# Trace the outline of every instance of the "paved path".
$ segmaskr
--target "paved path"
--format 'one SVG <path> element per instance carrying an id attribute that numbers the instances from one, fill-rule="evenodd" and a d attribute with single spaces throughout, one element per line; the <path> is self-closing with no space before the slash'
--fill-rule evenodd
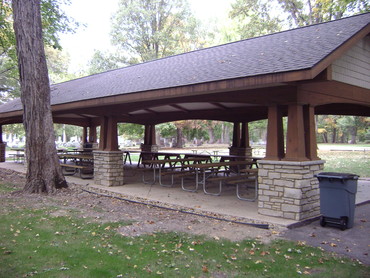
<path id="1" fill-rule="evenodd" d="M 317 247 L 321 247 L 327 251 L 332 252 L 358 260 L 365 264 L 370 265 L 370 201 L 366 204 L 356 206 L 354 224 L 353 228 L 349 229 L 343 231 L 337 228 L 331 227 L 321 227 L 318 221 L 312 222 L 311 224 L 297 228 L 286 230 L 281 236 L 286 239 L 297 241 L 303 241 L 312 246 Z"/>

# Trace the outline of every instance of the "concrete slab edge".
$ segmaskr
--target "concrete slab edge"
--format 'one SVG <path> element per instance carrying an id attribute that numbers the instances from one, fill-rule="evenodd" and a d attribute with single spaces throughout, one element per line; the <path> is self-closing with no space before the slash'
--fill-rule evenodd
<path id="1" fill-rule="evenodd" d="M 259 228 L 266 229 L 273 229 L 274 227 L 280 225 L 272 224 L 267 222 L 261 221 L 256 221 L 255 219 L 251 219 L 226 215 L 198 209 L 194 209 L 187 207 L 182 206 L 178 206 L 171 204 L 151 200 L 144 198 L 138 197 L 110 191 L 103 188 L 99 188 L 89 185 L 81 189 L 84 191 L 89 193 L 102 195 L 107 197 L 111 197 L 120 199 L 124 201 L 131 202 L 154 207 L 176 211 L 183 213 L 190 214 L 213 219 L 223 221 L 239 224 L 247 225 Z"/>

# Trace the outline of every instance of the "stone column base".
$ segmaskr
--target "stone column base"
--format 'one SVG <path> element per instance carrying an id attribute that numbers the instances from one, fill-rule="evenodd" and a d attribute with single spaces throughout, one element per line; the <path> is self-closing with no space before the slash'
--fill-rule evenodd
<path id="1" fill-rule="evenodd" d="M 245 147 L 247 148 L 241 147 L 229 147 L 229 153 L 230 155 L 243 156 L 251 157 L 252 155 L 252 148 L 250 147 Z"/>
<path id="2" fill-rule="evenodd" d="M 146 145 L 142 144 L 141 147 L 141 151 L 144 152 L 158 152 L 159 148 L 159 145 Z"/>
<path id="3" fill-rule="evenodd" d="M 120 186 L 124 184 L 124 177 L 123 156 L 123 152 L 119 151 L 93 151 L 94 157 L 94 183 L 98 185 L 109 186 Z"/>
<path id="4" fill-rule="evenodd" d="M 303 162 L 285 161 L 259 160 L 259 165 L 258 180 L 259 184 L 258 197 L 258 213 L 265 215 L 279 217 L 287 219 L 291 219 L 299 221 L 315 217 L 320 215 L 320 199 L 319 184 L 317 179 L 314 175 L 322 171 L 325 161 L 320 160 Z"/>
<path id="5" fill-rule="evenodd" d="M 5 162 L 6 160 L 6 147 L 7 143 L 5 142 L 1 143 L 0 144 L 0 162 Z"/>

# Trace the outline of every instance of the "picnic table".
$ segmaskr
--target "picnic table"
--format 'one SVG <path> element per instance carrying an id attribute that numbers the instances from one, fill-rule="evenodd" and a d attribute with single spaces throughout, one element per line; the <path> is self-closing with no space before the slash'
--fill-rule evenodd
<path id="1" fill-rule="evenodd" d="M 241 173 L 241 167 L 246 167 L 251 169 L 254 164 L 250 161 L 241 160 L 239 161 L 228 161 L 213 163 L 209 163 L 193 165 L 195 169 L 195 184 L 194 188 L 186 190 L 193 192 L 197 191 L 200 185 L 202 185 L 204 193 L 210 195 L 215 195 L 217 196 L 221 194 L 224 181 L 235 179 L 239 179 L 243 178 L 240 173 Z M 216 193 L 212 193 L 207 190 L 206 183 L 210 178 L 214 178 L 214 181 L 219 181 L 219 191 Z M 219 176 L 220 172 L 224 176 Z M 235 175 L 231 175 L 232 172 Z"/>
<path id="2" fill-rule="evenodd" d="M 150 166 L 148 167 L 153 167 L 153 166 L 150 162 L 150 161 L 155 160 L 161 160 L 177 159 L 181 159 L 181 154 L 179 153 L 159 152 L 141 152 L 139 158 L 138 162 L 138 166 L 139 168 L 141 164 L 143 167 Z"/>
<path id="3" fill-rule="evenodd" d="M 62 163 L 60 164 L 65 175 L 73 175 L 77 173 L 78 173 L 80 177 L 84 179 L 87 178 L 93 178 L 93 162 L 94 158 L 91 152 L 89 153 L 65 153 L 59 154 L 59 158 L 62 159 Z"/>
<path id="4" fill-rule="evenodd" d="M 147 168 L 143 168 L 143 183 L 149 183 L 145 179 L 145 169 L 151 169 L 153 172 L 153 179 L 150 183 L 155 184 L 157 178 L 161 186 L 172 186 L 174 182 L 174 177 L 176 176 L 183 175 L 194 169 L 192 166 L 207 161 L 207 158 L 196 157 L 194 158 L 185 158 L 165 159 L 145 160 L 141 162 L 145 165 L 151 165 L 151 168 Z M 166 185 L 162 181 L 162 176 L 169 175 L 171 176 L 171 184 Z M 158 174 L 156 173 L 158 169 Z"/>
<path id="5" fill-rule="evenodd" d="M 9 150 L 17 152 L 15 153 L 10 154 L 8 155 L 13 156 L 14 162 L 17 163 L 24 163 L 24 159 L 25 155 L 24 153 L 25 149 L 23 148 L 12 148 Z"/>

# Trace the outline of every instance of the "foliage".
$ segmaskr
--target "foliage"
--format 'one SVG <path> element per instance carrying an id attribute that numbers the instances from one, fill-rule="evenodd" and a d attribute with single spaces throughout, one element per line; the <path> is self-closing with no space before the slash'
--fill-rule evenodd
<path id="1" fill-rule="evenodd" d="M 370 8 L 368 1 L 364 0 L 314 0 L 310 1 L 298 0 L 277 0 L 283 10 L 288 14 L 288 19 L 291 26 L 302 26 L 324 22 L 342 18 L 342 17 L 352 15 L 359 13 L 368 12 Z"/>
<path id="2" fill-rule="evenodd" d="M 237 24 L 236 28 L 239 35 L 239 39 L 243 39 L 271 33 L 281 30 L 281 20 L 276 17 L 272 16 L 271 12 L 274 8 L 271 1 L 257 0 L 238 0 L 232 5 L 232 9 L 230 13 L 230 17 L 235 20 Z"/>
<path id="3" fill-rule="evenodd" d="M 1 240 L 0 247 L 2 251 L 0 257 L 1 266 L 0 277 L 26 277 L 30 276 L 45 277 L 205 277 L 226 277 L 299 277 L 303 275 L 313 277 L 331 277 L 335 276 L 348 277 L 365 277 L 369 270 L 368 267 L 344 258 L 339 258 L 318 248 L 309 247 L 303 242 L 274 241 L 269 244 L 262 244 L 254 239 L 236 242 L 178 233 L 157 233 L 136 237 L 126 237 L 117 233 L 118 227 L 130 224 L 126 222 L 107 222 L 103 224 L 74 216 L 75 212 L 66 210 L 66 215 L 58 217 L 58 209 L 49 207 L 42 209 L 30 209 L 14 206 L 9 199 L 6 205 L 2 204 L 0 234 Z M 4 214 L 4 207 L 9 209 Z"/>
<path id="4" fill-rule="evenodd" d="M 126 138 L 130 140 L 142 140 L 144 136 L 144 127 L 143 125 L 128 123 L 123 123 L 125 124 L 120 123 L 119 125 L 118 123 L 118 131 L 119 135 L 125 135 Z"/>
<path id="5" fill-rule="evenodd" d="M 88 63 L 89 71 L 88 69 L 88 74 L 94 74 L 107 71 L 112 70 L 128 65 L 127 63 L 123 63 L 120 61 L 125 61 L 128 59 L 119 54 L 114 54 L 107 52 L 103 52 L 99 50 L 95 50 L 93 56 Z"/>
<path id="6" fill-rule="evenodd" d="M 237 0 L 232 6 L 230 14 L 230 18 L 234 20 L 234 23 L 241 38 L 248 38 L 279 31 L 288 26 L 294 27 L 304 26 L 329 21 L 356 14 L 370 11 L 370 7 L 367 0 L 312 0 L 308 1 L 304 0 L 277 0 L 273 1 L 261 0 Z"/>
<path id="7" fill-rule="evenodd" d="M 370 127 L 370 121 L 368 117 L 352 116 L 325 115 L 316 116 L 319 137 L 318 135 L 318 142 L 330 143 L 337 143 L 335 142 L 345 143 L 349 142 L 353 144 L 357 144 L 358 133 L 362 135 L 359 137 L 360 141 L 365 141 L 365 135 Z"/>
<path id="8" fill-rule="evenodd" d="M 171 138 L 176 136 L 176 126 L 171 122 L 167 122 L 169 123 L 165 123 L 157 125 L 157 129 L 159 132 L 161 136 L 161 137 L 166 138 Z"/>
<path id="9" fill-rule="evenodd" d="M 0 82 L 0 94 L 2 102 L 20 96 L 19 82 L 18 77 L 19 76 L 15 48 L 15 40 L 13 28 L 13 21 L 11 5 L 11 0 L 1 0 L 0 5 Z M 71 0 L 41 0 L 41 9 L 43 32 L 43 37 L 45 46 L 60 50 L 59 33 L 74 32 L 77 27 L 78 29 L 79 24 L 69 17 L 62 11 L 61 6 L 69 4 Z M 53 60 L 54 64 L 58 60 Z M 63 68 L 58 70 L 63 72 Z M 57 63 L 60 67 L 60 62 Z"/>
<path id="10" fill-rule="evenodd" d="M 130 58 L 127 62 L 131 64 L 151 60 L 198 48 L 196 29 L 198 23 L 191 14 L 190 9 L 186 0 L 155 0 L 151 1 L 145 0 L 123 0 L 119 2 L 119 8 L 117 12 L 113 17 L 112 38 L 112 42 L 128 55 Z"/>

